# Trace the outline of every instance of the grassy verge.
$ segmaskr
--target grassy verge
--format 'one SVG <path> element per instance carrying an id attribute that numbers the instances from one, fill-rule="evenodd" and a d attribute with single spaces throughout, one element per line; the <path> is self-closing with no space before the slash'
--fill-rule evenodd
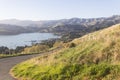
<path id="1" fill-rule="evenodd" d="M 30 55 L 35 54 L 40 54 L 38 53 L 31 53 L 27 54 L 0 54 L 0 59 L 3 58 L 13 57 L 20 56 Z"/>

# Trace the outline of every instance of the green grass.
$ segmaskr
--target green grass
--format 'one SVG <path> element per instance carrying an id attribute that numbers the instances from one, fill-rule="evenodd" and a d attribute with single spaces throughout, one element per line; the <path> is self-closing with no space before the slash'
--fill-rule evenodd
<path id="1" fill-rule="evenodd" d="M 5 58 L 10 57 L 19 56 L 21 54 L 0 54 L 0 58 Z"/>
<path id="2" fill-rule="evenodd" d="M 77 45 L 74 46 L 72 47 L 65 48 L 55 53 L 41 56 L 24 62 L 15 66 L 11 71 L 11 72 L 13 75 L 15 77 L 28 80 L 119 80 L 120 78 L 120 36 L 120 26 L 118 25 L 102 30 L 86 35 L 81 38 L 76 39 L 71 42 Z M 91 37 L 92 35 L 92 39 Z"/>
<path id="3" fill-rule="evenodd" d="M 5 58 L 9 57 L 22 56 L 35 54 L 40 54 L 38 53 L 30 53 L 24 54 L 18 53 L 16 54 L 0 54 L 0 58 Z M 42 52 L 41 51 L 41 53 L 42 53 Z"/>

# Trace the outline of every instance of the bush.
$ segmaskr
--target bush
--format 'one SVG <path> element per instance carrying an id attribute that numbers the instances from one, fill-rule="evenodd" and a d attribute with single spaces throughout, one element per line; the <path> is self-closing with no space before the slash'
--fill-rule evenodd
<path id="1" fill-rule="evenodd" d="M 69 48 L 72 48 L 76 46 L 76 44 L 74 43 L 70 43 L 69 46 Z"/>

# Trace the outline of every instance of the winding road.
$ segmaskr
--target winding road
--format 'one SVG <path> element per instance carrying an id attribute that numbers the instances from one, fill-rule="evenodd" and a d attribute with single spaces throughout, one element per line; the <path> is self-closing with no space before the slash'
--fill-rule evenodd
<path id="1" fill-rule="evenodd" d="M 51 51 L 39 54 L 28 55 L 20 56 L 12 57 L 4 58 L 0 59 L 0 80 L 17 80 L 13 78 L 9 73 L 10 69 L 17 64 L 31 58 L 43 55 L 43 54 L 47 54 L 52 53 L 61 48 L 56 48 L 58 49 L 51 50 Z"/>
<path id="2" fill-rule="evenodd" d="M 22 56 L 12 57 L 0 59 L 0 80 L 14 80 L 16 79 L 12 78 L 10 74 L 9 73 L 10 69 L 15 65 L 21 62 L 36 56 L 38 55 L 25 55 L 27 56 Z"/>

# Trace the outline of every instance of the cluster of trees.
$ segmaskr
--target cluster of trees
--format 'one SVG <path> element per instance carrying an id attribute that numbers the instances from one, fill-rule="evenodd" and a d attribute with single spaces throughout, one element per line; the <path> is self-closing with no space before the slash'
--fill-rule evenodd
<path id="1" fill-rule="evenodd" d="M 9 54 L 10 52 L 10 50 L 6 47 L 2 46 L 1 48 L 0 46 L 0 53 L 3 54 Z"/>
<path id="2" fill-rule="evenodd" d="M 14 54 L 19 53 L 23 51 L 25 47 L 21 46 L 19 46 L 14 49 L 9 49 L 8 47 L 2 46 L 0 48 L 0 54 Z"/>
<path id="3" fill-rule="evenodd" d="M 3 47 L 5 46 L 0 47 L 0 54 L 15 54 L 22 53 L 26 54 L 33 53 L 37 53 L 48 50 L 49 48 L 50 47 L 46 45 L 36 44 L 37 45 L 22 47 L 24 46 L 19 46 L 14 49 L 10 49 L 7 47 Z"/>

